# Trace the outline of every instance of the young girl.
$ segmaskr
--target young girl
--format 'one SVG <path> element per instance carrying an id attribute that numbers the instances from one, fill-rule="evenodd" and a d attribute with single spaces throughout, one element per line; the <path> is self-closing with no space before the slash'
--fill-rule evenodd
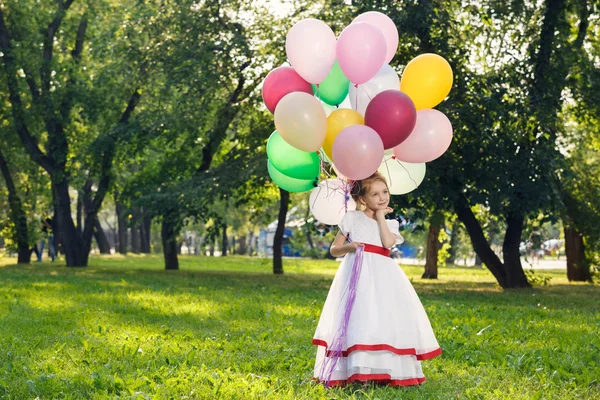
<path id="1" fill-rule="evenodd" d="M 376 172 L 372 177 L 354 183 L 352 195 L 360 209 L 346 213 L 339 226 L 339 231 L 330 249 L 331 254 L 336 257 L 345 256 L 331 285 L 312 343 L 318 346 L 314 374 L 315 379 L 328 385 L 337 386 L 356 381 L 364 383 L 370 381 L 395 386 L 417 385 L 425 381 L 420 361 L 438 356 L 441 352 L 424 309 L 407 276 L 390 257 L 390 248 L 404 240 L 399 232 L 399 223 L 395 220 L 386 220 L 385 216 L 393 210 L 389 206 L 389 190 L 384 177 Z"/>

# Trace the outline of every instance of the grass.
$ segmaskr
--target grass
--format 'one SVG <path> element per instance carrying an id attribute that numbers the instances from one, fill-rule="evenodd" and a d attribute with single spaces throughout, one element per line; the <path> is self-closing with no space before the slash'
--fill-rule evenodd
<path id="1" fill-rule="evenodd" d="M 357 386 L 327 390 L 310 382 L 315 350 L 310 341 L 337 265 L 334 261 L 284 260 L 284 276 L 273 276 L 269 259 L 181 257 L 181 271 L 163 271 L 160 256 L 94 257 L 87 269 L 69 269 L 57 264 L 10 265 L 15 259 L 0 259 L 0 399 L 82 399 L 86 398 L 157 399 L 318 399 L 322 398 L 387 399 L 591 399 L 600 397 L 600 286 L 568 283 L 560 270 L 541 274 L 550 279 L 549 285 L 521 291 L 501 291 L 485 269 L 441 268 L 439 281 L 420 280 L 421 267 L 404 267 L 427 310 L 443 352 L 442 356 L 423 363 L 428 381 L 418 387 L 401 388 Z"/>

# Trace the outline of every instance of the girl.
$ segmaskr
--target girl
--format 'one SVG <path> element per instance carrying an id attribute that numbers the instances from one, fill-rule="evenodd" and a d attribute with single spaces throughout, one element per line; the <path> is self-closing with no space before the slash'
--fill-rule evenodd
<path id="1" fill-rule="evenodd" d="M 399 232 L 399 223 L 395 220 L 386 220 L 385 216 L 393 210 L 389 206 L 389 190 L 384 177 L 376 172 L 372 177 L 354 183 L 352 195 L 360 209 L 346 213 L 339 225 L 339 231 L 330 249 L 331 254 L 336 257 L 344 257 L 330 288 L 312 343 L 318 346 L 314 374 L 315 379 L 328 385 L 337 386 L 356 381 L 364 383 L 372 381 L 393 386 L 417 385 L 425 381 L 420 361 L 438 356 L 441 352 L 424 309 L 407 276 L 390 257 L 390 248 L 404 240 Z"/>

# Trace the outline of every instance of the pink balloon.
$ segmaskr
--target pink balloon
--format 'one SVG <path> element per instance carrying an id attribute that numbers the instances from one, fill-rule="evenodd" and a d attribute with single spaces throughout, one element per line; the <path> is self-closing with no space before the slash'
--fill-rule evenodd
<path id="1" fill-rule="evenodd" d="M 262 93 L 263 101 L 271 113 L 274 113 L 276 107 L 279 101 L 286 95 L 292 92 L 304 92 L 312 95 L 313 92 L 311 84 L 304 80 L 292 67 L 283 66 L 273 70 L 268 74 L 263 83 Z"/>
<path id="2" fill-rule="evenodd" d="M 384 63 L 387 49 L 385 38 L 381 31 L 375 26 L 366 22 L 357 22 L 346 27 L 342 32 L 338 39 L 336 51 L 338 63 L 344 74 L 351 82 L 358 85 L 366 82 L 376 75 L 379 70 Z"/>
<path id="3" fill-rule="evenodd" d="M 386 41 L 386 55 L 384 63 L 389 63 L 395 55 L 398 47 L 399 37 L 397 28 L 394 22 L 386 15 L 380 12 L 370 11 L 360 15 L 351 23 L 364 22 L 370 23 L 380 29 Z"/>
<path id="4" fill-rule="evenodd" d="M 451 123 L 447 117 L 440 111 L 433 109 L 422 109 L 417 112 L 417 120 L 413 131 L 408 138 L 394 149 L 394 154 L 399 160 L 411 163 L 416 163 L 429 162 L 440 157 L 449 147 L 452 139 L 453 131 Z"/>
<path id="5" fill-rule="evenodd" d="M 315 84 L 321 83 L 328 75 L 335 61 L 336 55 L 336 40 L 335 35 L 329 26 L 320 20 L 309 18 L 300 21 L 293 26 L 288 33 L 286 39 L 286 54 L 289 61 L 292 66 L 300 76 L 310 83 Z"/>
<path id="6" fill-rule="evenodd" d="M 374 130 L 364 125 L 353 125 L 346 128 L 340 132 L 333 143 L 332 152 L 333 161 L 337 169 L 345 176 L 351 179 L 356 180 L 364 179 L 370 176 L 377 170 L 381 163 L 384 155 L 384 151 L 383 144 L 380 137 Z"/>
<path id="7" fill-rule="evenodd" d="M 382 139 L 385 149 L 393 148 L 406 140 L 414 129 L 417 118 L 417 112 L 413 101 L 404 93 L 398 90 L 387 90 L 380 93 L 373 98 L 367 107 L 365 114 L 365 124 L 375 130 Z"/>

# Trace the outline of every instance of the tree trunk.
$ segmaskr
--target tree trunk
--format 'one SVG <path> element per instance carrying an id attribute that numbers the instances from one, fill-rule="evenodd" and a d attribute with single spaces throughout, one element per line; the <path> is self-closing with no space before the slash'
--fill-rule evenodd
<path id="1" fill-rule="evenodd" d="M 78 192 L 76 210 L 76 225 L 79 230 L 82 231 L 83 227 L 83 214 L 84 202 L 83 200 L 84 194 L 80 192 Z"/>
<path id="2" fill-rule="evenodd" d="M 457 218 L 455 218 L 452 227 L 450 242 L 449 257 L 447 261 L 448 264 L 453 264 L 455 263 L 458 244 L 458 240 L 460 231 L 460 220 Z"/>
<path id="3" fill-rule="evenodd" d="M 96 217 L 94 221 L 94 236 L 98 245 L 99 250 L 101 254 L 110 254 L 110 245 L 107 238 L 105 233 L 97 217 Z"/>
<path id="4" fill-rule="evenodd" d="M 131 238 L 131 242 L 132 252 L 135 254 L 140 254 L 141 250 L 140 229 L 140 223 L 139 219 L 140 215 L 138 208 L 134 208 L 132 212 Z"/>
<path id="5" fill-rule="evenodd" d="M 249 235 L 248 244 L 248 254 L 249 256 L 253 256 L 254 254 L 254 250 L 255 250 L 253 245 L 254 243 L 254 233 L 252 230 Z"/>
<path id="6" fill-rule="evenodd" d="M 179 217 L 177 213 L 171 210 L 163 216 L 161 231 L 161 235 L 163 247 L 163 252 L 165 263 L 165 270 L 179 270 L 178 256 L 177 253 L 178 249 L 177 240 L 178 229 L 175 219 Z"/>
<path id="7" fill-rule="evenodd" d="M 118 230 L 118 250 L 120 254 L 125 255 L 127 254 L 127 224 L 126 219 L 124 213 L 125 211 L 123 206 L 119 200 L 117 192 L 115 195 L 115 199 L 117 220 Z"/>
<path id="8" fill-rule="evenodd" d="M 16 239 L 18 251 L 18 264 L 29 264 L 31 257 L 31 249 L 29 245 L 29 237 L 26 214 L 24 210 L 20 197 L 19 197 L 6 161 L 2 153 L 0 151 L 0 169 L 5 181 L 8 192 L 8 199 L 10 207 L 10 218 L 15 226 L 16 234 Z"/>
<path id="9" fill-rule="evenodd" d="M 507 228 L 503 245 L 503 252 L 504 262 L 503 264 L 491 248 L 486 238 L 480 225 L 468 204 L 467 199 L 461 194 L 455 205 L 455 210 L 459 218 L 466 228 L 472 241 L 473 247 L 476 253 L 494 276 L 502 288 L 527 288 L 531 286 L 527 280 L 521 265 L 519 249 L 524 218 L 520 215 L 510 215 L 506 218 Z"/>
<path id="10" fill-rule="evenodd" d="M 224 222 L 221 227 L 222 238 L 221 245 L 221 256 L 225 256 L 227 255 L 228 247 L 227 226 Z"/>
<path id="11" fill-rule="evenodd" d="M 244 234 L 239 237 L 239 243 L 237 251 L 237 254 L 242 255 L 246 255 L 248 252 L 247 239 L 247 235 Z"/>
<path id="12" fill-rule="evenodd" d="M 503 254 L 504 268 L 506 272 L 506 288 L 528 288 L 532 286 L 528 281 L 522 267 L 519 248 L 522 234 L 524 219 L 523 215 L 513 214 L 509 214 L 506 218 L 507 226 L 503 246 Z"/>
<path id="13" fill-rule="evenodd" d="M 481 259 L 478 254 L 476 254 L 475 259 L 475 266 L 481 267 L 483 263 Z"/>
<path id="14" fill-rule="evenodd" d="M 567 260 L 567 276 L 569 281 L 592 282 L 592 277 L 590 271 L 590 266 L 585 254 L 585 245 L 583 240 L 583 236 L 572 223 L 565 222 L 564 232 L 565 240 L 565 245 Z"/>
<path id="15" fill-rule="evenodd" d="M 440 246 L 439 237 L 440 229 L 443 223 L 443 214 L 439 213 L 434 213 L 430 220 L 430 225 L 427 239 L 426 260 L 425 269 L 422 278 L 425 279 L 437 279 L 438 275 L 438 254 Z"/>
<path id="16" fill-rule="evenodd" d="M 289 204 L 289 200 L 290 196 L 288 192 L 280 188 L 280 205 L 278 217 L 278 223 L 274 237 L 273 246 L 273 270 L 274 274 L 283 274 L 282 255 L 283 235 L 284 237 L 285 226 Z"/>
<path id="17" fill-rule="evenodd" d="M 460 195 L 455 204 L 455 211 L 458 217 L 465 227 L 470 237 L 474 250 L 480 257 L 490 271 L 494 276 L 502 288 L 506 287 L 506 275 L 503 264 L 496 254 L 494 253 L 486 239 L 481 226 L 477 220 L 470 207 L 467 200 L 464 195 Z"/>
<path id="18" fill-rule="evenodd" d="M 55 211 L 57 233 L 61 233 L 63 249 L 65 255 L 67 267 L 83 267 L 87 266 L 89 253 L 89 249 L 85 250 L 83 244 L 82 238 L 80 233 L 75 226 L 71 214 L 70 199 L 66 180 L 52 176 L 53 199 Z M 64 174 L 66 171 L 59 171 L 58 174 Z"/>
<path id="19" fill-rule="evenodd" d="M 145 254 L 151 254 L 151 222 L 152 218 L 146 214 L 145 209 L 143 212 L 143 217 L 142 222 L 140 226 L 141 228 L 140 232 L 141 244 L 141 252 Z"/>

